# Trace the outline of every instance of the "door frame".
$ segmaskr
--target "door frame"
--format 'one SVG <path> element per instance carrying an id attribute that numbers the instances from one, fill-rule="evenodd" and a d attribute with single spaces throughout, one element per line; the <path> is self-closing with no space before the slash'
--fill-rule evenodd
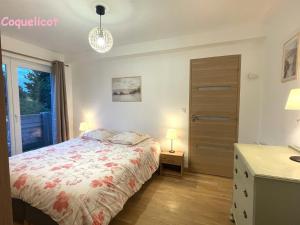
<path id="1" fill-rule="evenodd" d="M 190 59 L 190 66 L 189 85 L 189 114 L 188 119 L 189 117 L 188 126 L 188 166 L 187 170 L 192 173 L 191 168 L 191 100 L 192 80 L 192 61 L 198 59 Z M 239 135 L 239 122 L 240 114 L 240 101 L 241 77 L 241 66 L 242 54 L 234 54 L 232 55 L 226 55 L 209 57 L 201 58 L 197 58 L 200 59 L 206 59 L 218 57 L 233 56 L 238 56 L 239 58 L 239 69 L 238 84 L 239 82 L 238 90 L 238 94 L 237 99 L 238 97 L 237 108 L 237 118 L 236 139 L 238 143 Z"/>
<path id="2" fill-rule="evenodd" d="M 7 140 L 6 133 L 7 135 L 6 124 L 6 108 L 4 100 L 5 98 L 4 88 L 5 82 L 2 75 L 2 69 L 1 38 L 0 34 L 0 62 L 1 66 L 0 75 L 0 143 L 1 147 L 0 156 L 0 191 L 1 189 L 0 196 L 0 201 L 4 209 L 0 211 L 0 223 L 2 224 L 12 225 L 13 218 L 12 217 L 12 205 L 11 198 L 10 181 L 9 168 L 8 157 Z"/>

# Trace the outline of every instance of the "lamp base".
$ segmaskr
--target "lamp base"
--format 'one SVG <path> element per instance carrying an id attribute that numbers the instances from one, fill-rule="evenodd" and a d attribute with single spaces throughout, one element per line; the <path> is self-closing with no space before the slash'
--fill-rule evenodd
<path id="1" fill-rule="evenodd" d="M 169 153 L 175 153 L 175 151 L 173 150 L 169 150 Z"/>
<path id="2" fill-rule="evenodd" d="M 291 155 L 290 160 L 300 163 L 300 156 L 292 156 Z"/>

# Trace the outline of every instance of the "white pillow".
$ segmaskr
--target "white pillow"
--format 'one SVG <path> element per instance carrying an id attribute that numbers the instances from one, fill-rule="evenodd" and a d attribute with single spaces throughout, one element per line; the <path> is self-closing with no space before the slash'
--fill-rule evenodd
<path id="1" fill-rule="evenodd" d="M 123 132 L 115 135 L 107 139 L 111 142 L 111 143 L 125 145 L 135 145 L 145 140 L 150 138 L 150 136 L 146 134 L 137 133 L 137 132 L 130 131 L 128 132 Z"/>
<path id="2" fill-rule="evenodd" d="M 92 139 L 100 141 L 107 141 L 108 138 L 113 136 L 117 133 L 116 132 L 104 129 L 95 129 L 97 130 L 88 131 L 84 133 L 83 133 L 81 137 L 84 139 Z"/>

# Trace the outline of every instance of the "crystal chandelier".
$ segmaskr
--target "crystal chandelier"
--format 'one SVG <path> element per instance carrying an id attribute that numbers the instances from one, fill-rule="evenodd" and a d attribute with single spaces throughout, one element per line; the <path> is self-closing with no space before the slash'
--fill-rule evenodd
<path id="1" fill-rule="evenodd" d="M 96 8 L 96 12 L 100 17 L 100 26 L 92 29 L 89 34 L 89 42 L 91 47 L 96 51 L 100 53 L 105 53 L 109 51 L 112 48 L 113 44 L 113 38 L 110 32 L 102 27 L 101 18 L 101 16 L 105 14 L 105 7 L 101 5 L 97 5 Z"/>

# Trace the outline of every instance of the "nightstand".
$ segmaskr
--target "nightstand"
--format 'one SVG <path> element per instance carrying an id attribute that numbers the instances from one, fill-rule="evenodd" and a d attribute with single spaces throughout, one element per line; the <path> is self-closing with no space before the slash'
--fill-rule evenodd
<path id="1" fill-rule="evenodd" d="M 184 153 L 182 152 L 176 151 L 175 153 L 165 152 L 161 152 L 160 157 L 160 174 L 164 175 L 181 176 L 183 175 L 184 163 Z"/>

